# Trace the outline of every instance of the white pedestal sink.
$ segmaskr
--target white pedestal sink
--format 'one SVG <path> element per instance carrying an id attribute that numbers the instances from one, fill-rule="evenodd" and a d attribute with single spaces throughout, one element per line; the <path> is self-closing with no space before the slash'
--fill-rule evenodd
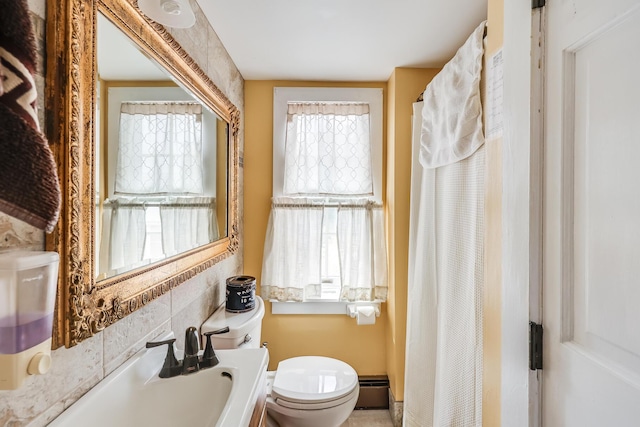
<path id="1" fill-rule="evenodd" d="M 253 349 L 215 350 L 221 364 L 192 374 L 162 379 L 158 375 L 166 354 L 166 345 L 158 348 L 142 350 L 102 381 L 65 411 L 51 423 L 50 427 L 114 427 L 168 426 L 211 427 L 241 427 L 248 426 L 258 396 L 262 393 L 268 360 L 268 352 L 265 348 Z M 183 356 L 176 350 L 176 355 L 179 359 Z"/>

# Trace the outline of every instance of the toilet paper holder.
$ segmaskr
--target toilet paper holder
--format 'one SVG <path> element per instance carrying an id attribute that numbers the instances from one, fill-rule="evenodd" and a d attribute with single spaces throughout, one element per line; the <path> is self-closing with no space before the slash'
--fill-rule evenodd
<path id="1" fill-rule="evenodd" d="M 347 304 L 346 309 L 348 316 L 352 318 L 356 318 L 357 314 L 357 310 L 359 306 L 366 306 L 373 307 L 375 312 L 375 316 L 378 317 L 380 316 L 380 302 L 363 302 L 361 303 L 357 303 Z"/>

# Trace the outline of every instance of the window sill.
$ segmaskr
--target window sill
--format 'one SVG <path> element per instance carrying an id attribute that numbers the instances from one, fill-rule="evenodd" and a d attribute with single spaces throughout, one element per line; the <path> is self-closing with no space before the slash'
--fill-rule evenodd
<path id="1" fill-rule="evenodd" d="M 350 316 L 349 305 L 371 305 L 375 307 L 377 312 L 380 313 L 380 306 L 382 301 L 375 301 L 371 302 L 365 301 L 358 302 L 338 301 L 314 302 L 282 302 L 271 300 L 271 314 L 280 314 L 289 315 L 287 314 L 333 315 L 337 314 Z"/>

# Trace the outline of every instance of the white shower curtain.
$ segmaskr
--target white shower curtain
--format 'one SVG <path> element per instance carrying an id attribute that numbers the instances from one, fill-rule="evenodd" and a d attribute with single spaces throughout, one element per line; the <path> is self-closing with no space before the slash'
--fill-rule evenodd
<path id="1" fill-rule="evenodd" d="M 425 90 L 421 121 L 420 144 L 414 147 L 414 157 L 419 151 L 420 165 L 412 177 L 412 209 L 410 232 L 407 341 L 405 371 L 404 425 L 412 427 L 477 427 L 482 425 L 481 405 L 482 383 L 482 321 L 484 186 L 484 143 L 479 85 L 482 60 L 483 23 Z"/>

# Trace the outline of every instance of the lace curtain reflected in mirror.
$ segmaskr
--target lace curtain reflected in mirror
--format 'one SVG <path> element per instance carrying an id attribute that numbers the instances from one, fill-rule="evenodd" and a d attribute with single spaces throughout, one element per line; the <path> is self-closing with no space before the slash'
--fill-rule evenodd
<path id="1" fill-rule="evenodd" d="M 204 185 L 202 139 L 202 107 L 199 103 L 181 102 L 122 102 L 120 114 L 120 132 L 115 181 L 115 195 L 123 195 L 148 196 L 166 194 L 190 194 L 199 195 L 203 194 Z"/>
<path id="2" fill-rule="evenodd" d="M 205 165 L 216 165 L 215 150 L 205 150 L 203 144 L 204 129 L 214 129 L 217 125 L 215 115 L 203 113 L 202 105 L 194 102 L 172 101 L 127 101 L 121 102 L 117 150 L 115 167 L 112 192 L 98 207 L 101 218 L 100 248 L 96 263 L 98 280 L 122 273 L 172 256 L 209 243 L 220 237 L 216 209 L 216 191 L 215 174 L 205 174 Z"/>

